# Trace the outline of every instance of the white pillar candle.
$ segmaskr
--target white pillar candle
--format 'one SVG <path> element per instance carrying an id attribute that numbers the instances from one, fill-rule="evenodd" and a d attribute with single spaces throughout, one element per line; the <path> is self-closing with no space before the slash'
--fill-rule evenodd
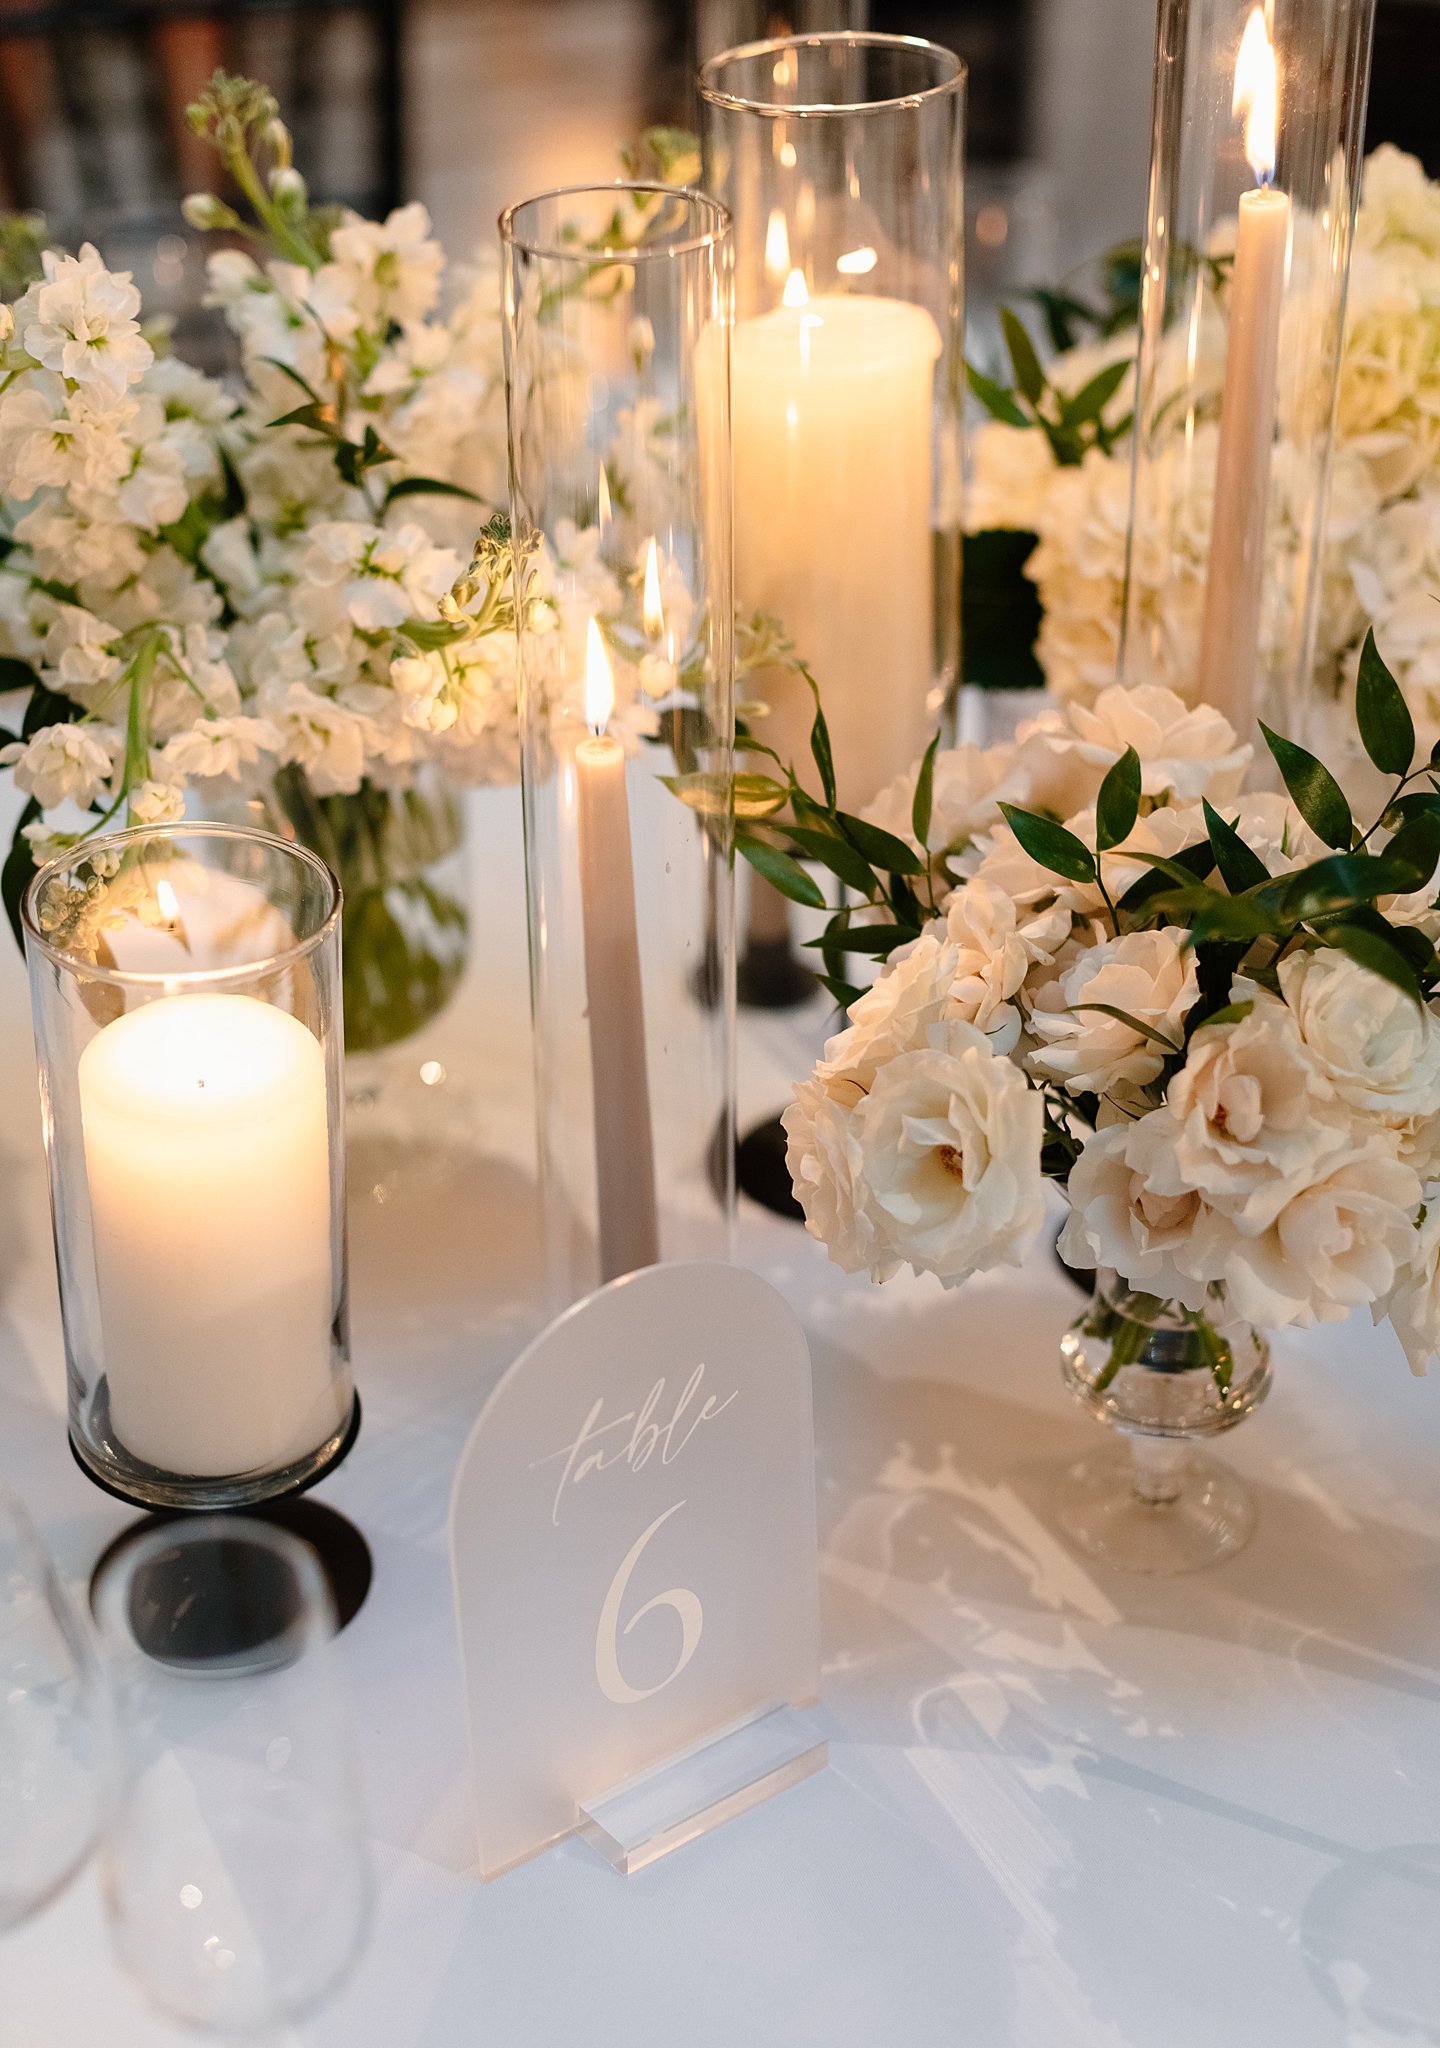
<path id="1" fill-rule="evenodd" d="M 576 748 L 577 821 L 591 1062 L 601 1278 L 607 1280 L 657 1262 L 659 1256 L 653 1146 L 625 757 L 621 742 L 604 731 L 613 705 L 613 681 L 598 624 L 592 618 L 587 633 L 586 716 L 593 730 Z"/>
<path id="2" fill-rule="evenodd" d="M 1275 59 L 1261 9 L 1256 7 L 1246 28 L 1236 69 L 1235 107 L 1247 109 L 1245 151 L 1262 184 L 1241 196 L 1229 298 L 1229 324 L 1198 674 L 1199 699 L 1220 708 L 1244 740 L 1250 738 L 1255 715 L 1254 694 L 1266 568 L 1265 542 L 1275 421 L 1280 319 L 1288 256 L 1292 205 L 1287 194 L 1268 187 L 1275 163 L 1278 86 Z"/>
<path id="3" fill-rule="evenodd" d="M 802 303 L 803 281 L 795 272 L 782 307 L 736 324 L 732 341 L 735 586 L 741 612 L 763 609 L 776 615 L 820 686 L 832 740 L 841 805 L 856 812 L 892 777 L 913 764 L 926 743 L 933 678 L 932 385 L 942 341 L 934 320 L 919 306 L 883 297 L 827 294 Z M 760 736 L 803 771 L 813 702 L 801 679 L 774 674 L 757 686 L 772 708 Z"/>
<path id="4" fill-rule="evenodd" d="M 313 1451 L 341 1427 L 350 1390 L 331 1370 L 333 1288 L 325 1064 L 320 1043 L 297 1018 L 250 996 L 202 993 L 165 997 L 128 1013 L 102 1029 L 80 1055 L 78 1082 L 98 1281 L 101 1342 L 114 1436 L 131 1456 L 169 1472 L 204 1478 L 280 1469 Z"/>

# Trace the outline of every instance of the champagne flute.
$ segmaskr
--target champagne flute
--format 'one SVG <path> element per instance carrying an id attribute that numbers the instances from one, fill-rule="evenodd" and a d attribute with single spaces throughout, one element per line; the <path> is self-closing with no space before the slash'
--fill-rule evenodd
<path id="1" fill-rule="evenodd" d="M 0 1486 L 0 1931 L 20 1924 L 58 1894 L 90 1856 L 103 1826 L 109 1770 L 109 1716 L 105 1684 L 88 1626 L 66 1592 L 26 1510 L 17 1497 Z"/>
<path id="2" fill-rule="evenodd" d="M 251 2038 L 311 2013 L 336 1990 L 358 1957 L 370 1915 L 370 1877 L 352 1734 L 333 1644 L 335 1621 L 329 1592 L 311 1548 L 277 1527 L 250 1516 L 207 1515 L 150 1527 L 118 1552 L 98 1576 L 96 1602 L 104 1647 L 114 1673 L 122 1728 L 121 1788 L 103 1859 L 106 1899 L 119 1960 L 155 2006 L 172 2018 L 223 2039 Z"/>

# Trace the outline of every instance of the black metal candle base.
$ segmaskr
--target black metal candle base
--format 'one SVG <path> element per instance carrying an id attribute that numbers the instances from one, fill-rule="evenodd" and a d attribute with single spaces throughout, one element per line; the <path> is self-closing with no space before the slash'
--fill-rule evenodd
<path id="1" fill-rule="evenodd" d="M 196 1566 L 194 1552 L 168 1588 L 162 1571 L 151 1591 L 152 1630 L 158 1643 L 169 1641 L 169 1649 L 142 1644 L 150 1653 L 178 1663 L 244 1654 L 252 1643 L 270 1639 L 251 1632 L 267 1625 L 267 1589 L 257 1583 L 246 1606 L 238 1610 L 233 1596 L 233 1570 L 239 1547 L 226 1541 L 226 1529 L 248 1517 L 285 1530 L 310 1545 L 330 1588 L 339 1627 L 345 1627 L 363 1605 L 374 1573 L 369 1546 L 358 1528 L 334 1508 L 300 1498 L 341 1463 L 359 1436 L 362 1411 L 357 1393 L 347 1427 L 330 1458 L 281 1494 L 263 1501 L 213 1509 L 157 1505 L 99 1475 L 71 1438 L 72 1454 L 90 1482 L 114 1498 L 147 1510 L 145 1519 L 129 1525 L 104 1551 L 91 1576 L 91 1600 L 103 1574 L 144 1532 L 169 1522 L 203 1519 L 214 1527 L 215 1545 L 198 1554 L 211 1564 Z M 229 1588 L 226 1597 L 207 1598 L 206 1570 L 215 1572 L 211 1594 L 223 1584 Z"/>
<path id="2" fill-rule="evenodd" d="M 736 996 L 742 1006 L 761 1009 L 785 1009 L 799 1007 L 809 1000 L 818 986 L 815 975 L 795 951 L 787 935 L 773 940 L 750 940 L 736 965 Z"/>
<path id="3" fill-rule="evenodd" d="M 786 1220 L 804 1222 L 803 1211 L 795 1196 L 786 1161 L 786 1135 L 778 1116 L 766 1120 L 740 1137 L 736 1149 L 736 1184 L 739 1189 L 757 1203 Z"/>

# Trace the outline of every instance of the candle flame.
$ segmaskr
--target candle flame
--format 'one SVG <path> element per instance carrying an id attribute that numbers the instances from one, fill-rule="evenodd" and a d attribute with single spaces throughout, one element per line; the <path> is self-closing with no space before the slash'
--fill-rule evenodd
<path id="1" fill-rule="evenodd" d="M 1249 14 L 1237 57 L 1232 112 L 1244 115 L 1244 153 L 1261 186 L 1270 184 L 1276 166 L 1278 115 L 1278 63 L 1261 5 L 1255 5 Z"/>
<path id="2" fill-rule="evenodd" d="M 859 276 L 867 274 L 875 268 L 878 261 L 877 251 L 871 246 L 863 246 L 839 256 L 836 260 L 837 273 L 848 276 Z"/>
<path id="3" fill-rule="evenodd" d="M 789 308 L 798 308 L 806 306 L 810 300 L 803 273 L 797 268 L 792 268 L 787 278 L 783 293 L 783 304 Z"/>
<path id="4" fill-rule="evenodd" d="M 663 635 L 665 623 L 661 596 L 656 541 L 652 536 L 647 543 L 644 571 L 643 604 L 643 625 L 648 638 L 658 639 Z"/>
<path id="5" fill-rule="evenodd" d="M 784 214 L 778 207 L 771 211 L 767 227 L 764 257 L 766 272 L 771 277 L 777 279 L 785 275 L 790 268 L 790 250 L 787 224 Z"/>
<path id="6" fill-rule="evenodd" d="M 596 738 L 604 734 L 614 707 L 615 695 L 613 674 L 598 622 L 593 616 L 588 620 L 584 696 L 584 708 L 586 721 Z"/>
<path id="7" fill-rule="evenodd" d="M 162 918 L 168 923 L 173 924 L 179 918 L 179 905 L 174 889 L 168 880 L 162 878 L 157 883 L 156 896 Z"/>

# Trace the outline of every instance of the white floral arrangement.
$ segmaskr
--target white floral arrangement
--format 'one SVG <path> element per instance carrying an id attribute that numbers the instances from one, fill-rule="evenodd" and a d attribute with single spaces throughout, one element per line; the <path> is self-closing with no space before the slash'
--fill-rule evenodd
<path id="1" fill-rule="evenodd" d="M 1425 746 L 1440 738 L 1440 610 L 1430 594 L 1440 587 L 1440 183 L 1427 179 L 1418 160 L 1384 144 L 1366 160 L 1355 234 L 1340 375 L 1315 664 L 1315 684 L 1329 698 L 1352 687 L 1367 622 L 1403 688 Z M 1130 510 L 1130 426 L 1138 278 L 1132 252 L 1115 252 L 1110 307 L 1096 308 L 1063 291 L 1037 293 L 1059 351 L 1042 367 L 1018 318 L 1005 321 L 1016 388 L 971 376 L 990 417 L 973 434 L 969 534 L 1016 531 L 1039 536 L 1023 572 L 1038 594 L 1041 617 L 1034 652 L 1055 697 L 1091 703 L 1116 675 Z M 1188 692 L 1203 598 L 1209 527 L 1197 497 L 1197 527 L 1177 534 L 1178 555 L 1137 542 L 1133 563 L 1142 621 L 1155 622 L 1163 667 L 1156 679 Z M 1214 313 L 1173 375 L 1213 392 L 1216 402 L 1196 432 L 1212 441 L 1224 366 L 1225 326 Z M 1278 448 L 1272 492 L 1283 529 L 1288 505 L 1286 451 Z M 1226 248 L 1218 234 L 1214 250 L 1223 305 Z M 1174 455 L 1204 468 L 1204 445 Z M 1100 330 L 1092 339 L 1065 346 L 1088 323 Z M 1262 622 L 1262 635 L 1282 630 L 1277 617 Z"/>
<path id="2" fill-rule="evenodd" d="M 179 818 L 188 797 L 259 786 L 283 770 L 303 777 L 307 800 L 406 790 L 427 761 L 461 781 L 514 780 L 520 752 L 511 556 L 506 520 L 505 404 L 498 271 L 493 255 L 449 267 L 420 204 L 402 206 L 381 223 L 311 204 L 274 99 L 264 87 L 220 74 L 188 113 L 193 129 L 210 139 L 246 210 L 206 193 L 185 202 L 191 225 L 244 241 L 209 257 L 208 296 L 238 338 L 242 375 L 233 389 L 164 352 L 164 337 L 142 327 L 140 292 L 87 245 L 77 256 L 35 247 L 32 282 L 0 315 L 0 684 L 26 696 L 0 755 L 28 800 L 3 883 L 11 916 L 37 861 L 99 831 Z M 565 527 L 528 571 L 527 600 L 556 633 L 556 678 L 580 677 L 587 620 L 619 618 L 625 597 L 591 527 Z M 651 675 L 617 647 L 617 729 L 632 741 L 655 723 L 647 707 L 676 681 Z M 614 471 L 645 456 L 645 422 L 631 422 Z M 660 171 L 687 139 L 655 131 Z M 639 211 L 616 225 L 622 240 L 645 230 Z"/>
<path id="3" fill-rule="evenodd" d="M 1368 637 L 1360 665 L 1357 723 L 1371 762 L 1393 783 L 1379 819 L 1362 832 L 1339 786 L 1313 755 L 1266 731 L 1286 793 L 1246 789 L 1252 758 L 1221 714 L 1153 685 L 1109 689 L 1042 714 L 1001 747 L 937 749 L 859 820 L 836 810 L 822 715 L 811 743 L 822 791 L 813 795 L 793 775 L 744 778 L 745 850 L 779 887 L 812 906 L 823 898 L 795 851 L 844 877 L 851 897 L 816 943 L 850 1019 L 785 1111 L 789 1168 L 808 1228 L 841 1267 L 885 1281 L 905 1266 L 950 1284 L 1026 1257 L 1043 1223 L 1047 1177 L 1069 1192 L 1061 1254 L 1076 1268 L 1100 1267 L 1202 1321 L 1221 1310 L 1270 1327 L 1332 1321 L 1361 1306 L 1391 1320 L 1416 1371 L 1440 1348 L 1440 770 L 1416 746 L 1410 711 Z M 868 991 L 846 985 L 843 962 L 857 953 L 886 963 Z"/>

